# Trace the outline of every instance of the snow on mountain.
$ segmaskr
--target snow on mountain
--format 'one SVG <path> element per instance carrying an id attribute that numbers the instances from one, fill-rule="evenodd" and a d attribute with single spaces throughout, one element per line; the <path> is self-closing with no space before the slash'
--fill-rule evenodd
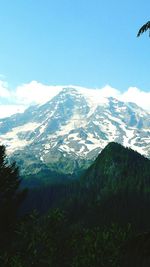
<path id="1" fill-rule="evenodd" d="M 24 113 L 14 115 L 8 118 L 0 119 L 0 143 L 7 147 L 7 152 L 17 158 L 20 158 L 24 164 L 33 165 L 37 162 L 49 166 L 49 164 L 61 162 L 60 159 L 71 158 L 75 162 L 72 168 L 74 169 L 80 159 L 85 159 L 93 160 L 98 154 L 109 142 L 114 141 L 120 143 L 133 149 L 150 158 L 150 113 L 144 110 L 133 103 L 127 103 L 111 97 L 105 97 L 100 95 L 97 90 L 94 91 L 89 89 L 70 87 L 65 87 L 55 96 L 43 105 L 39 105 L 28 108 Z"/>

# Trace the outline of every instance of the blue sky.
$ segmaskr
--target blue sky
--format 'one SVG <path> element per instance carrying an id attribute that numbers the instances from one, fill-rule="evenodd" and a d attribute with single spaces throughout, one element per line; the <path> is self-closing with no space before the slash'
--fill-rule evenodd
<path id="1" fill-rule="evenodd" d="M 139 38 L 135 37 L 140 26 L 150 19 L 150 0 L 142 1 L 128 0 L 124 1 L 114 0 L 22 0 L 0 0 L 0 31 L 1 35 L 0 50 L 0 78 L 8 82 L 9 88 L 14 89 L 21 84 L 28 83 L 34 80 L 44 84 L 51 85 L 73 84 L 93 88 L 102 87 L 108 84 L 122 91 L 126 91 L 128 87 L 133 86 L 137 87 L 144 91 L 150 92 L 150 40 L 148 33 L 144 34 Z"/>

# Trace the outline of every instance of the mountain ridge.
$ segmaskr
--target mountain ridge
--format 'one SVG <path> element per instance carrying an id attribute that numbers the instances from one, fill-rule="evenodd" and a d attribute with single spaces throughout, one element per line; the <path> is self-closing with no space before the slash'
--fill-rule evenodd
<path id="1" fill-rule="evenodd" d="M 149 192 L 150 184 L 150 174 L 149 176 L 150 168 L 150 160 L 132 149 L 123 147 L 122 145 L 114 142 L 110 142 L 101 152 L 91 166 L 87 170 L 83 178 L 84 183 L 85 185 L 87 181 L 87 187 L 91 187 L 93 183 L 95 187 L 97 187 L 98 191 L 104 190 L 105 187 L 109 187 L 109 194 L 112 189 L 113 192 L 121 190 L 123 184 L 124 190 L 133 191 L 137 190 L 141 191 Z"/>

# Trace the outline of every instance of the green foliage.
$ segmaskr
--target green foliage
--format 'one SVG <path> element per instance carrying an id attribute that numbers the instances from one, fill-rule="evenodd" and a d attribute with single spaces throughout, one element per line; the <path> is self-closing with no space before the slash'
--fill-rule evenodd
<path id="1" fill-rule="evenodd" d="M 74 255 L 73 262 L 71 266 L 76 267 L 88 267 L 95 266 L 100 267 L 104 266 L 111 267 L 115 267 L 119 266 L 121 251 L 121 247 L 124 242 L 128 238 L 130 231 L 130 226 L 125 229 L 121 229 L 118 225 L 114 224 L 112 224 L 109 228 L 99 229 L 101 228 L 88 229 L 84 229 L 81 236 L 76 239 L 73 239 Z"/>
<path id="2" fill-rule="evenodd" d="M 64 212 L 59 209 L 53 209 L 48 214 L 43 217 L 39 217 L 35 211 L 21 221 L 16 232 L 15 241 L 12 247 L 11 254 L 4 255 L 2 267 L 48 267 L 52 266 L 59 267 L 101 267 L 105 266 L 110 267 L 115 267 L 119 266 L 121 251 L 121 247 L 131 234 L 130 226 L 128 226 L 124 229 L 115 224 L 110 225 L 109 227 L 99 228 L 86 228 L 81 225 L 70 224 L 67 217 Z"/>

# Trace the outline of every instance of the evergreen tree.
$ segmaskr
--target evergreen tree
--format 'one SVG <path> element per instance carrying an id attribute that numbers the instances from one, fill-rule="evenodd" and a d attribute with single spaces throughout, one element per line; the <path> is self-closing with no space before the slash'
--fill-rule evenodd
<path id="1" fill-rule="evenodd" d="M 137 36 L 138 37 L 142 34 L 148 30 L 149 30 L 149 37 L 150 35 L 150 21 L 146 22 L 139 30 Z"/>
<path id="2" fill-rule="evenodd" d="M 19 186 L 21 181 L 19 177 L 19 171 L 14 161 L 12 164 L 8 163 L 4 146 L 0 146 L 0 246 L 4 247 L 6 243 L 10 242 L 11 235 L 13 232 L 14 226 L 16 221 L 18 208 L 19 206 L 22 202 L 25 196 L 26 192 L 26 190 L 22 190 L 22 191 L 19 190 Z M 7 237 L 7 236 L 9 237 L 9 242 Z"/>

